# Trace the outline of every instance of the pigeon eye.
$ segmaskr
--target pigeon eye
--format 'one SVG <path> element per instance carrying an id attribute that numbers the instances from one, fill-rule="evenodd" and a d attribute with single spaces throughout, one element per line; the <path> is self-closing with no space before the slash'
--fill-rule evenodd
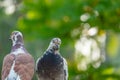
<path id="1" fill-rule="evenodd" d="M 53 40 L 53 44 L 54 43 L 57 41 Z"/>

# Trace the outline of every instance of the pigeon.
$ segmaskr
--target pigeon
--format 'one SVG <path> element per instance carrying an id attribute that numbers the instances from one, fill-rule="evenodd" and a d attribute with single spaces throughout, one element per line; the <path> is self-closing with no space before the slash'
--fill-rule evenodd
<path id="1" fill-rule="evenodd" d="M 17 31 L 13 31 L 10 37 L 10 38 L 12 41 L 12 45 L 11 52 L 4 57 L 2 69 L 2 77 L 1 75 L 2 80 L 32 80 L 32 78 L 34 74 L 34 68 L 35 68 L 34 66 L 35 62 L 34 64 L 34 59 L 28 52 L 25 48 L 24 45 L 23 40 L 23 36 L 21 32 Z"/>
<path id="2" fill-rule="evenodd" d="M 36 62 L 36 71 L 38 79 L 39 80 L 68 80 L 68 68 L 66 59 L 61 56 L 59 51 L 61 43 L 61 39 L 59 38 L 53 38 L 50 43 L 47 49 L 44 53 L 42 57 L 38 58 L 38 60 Z"/>

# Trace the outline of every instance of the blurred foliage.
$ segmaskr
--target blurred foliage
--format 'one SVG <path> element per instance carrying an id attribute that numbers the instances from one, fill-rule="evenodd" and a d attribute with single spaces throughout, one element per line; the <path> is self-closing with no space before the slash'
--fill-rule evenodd
<path id="1" fill-rule="evenodd" d="M 47 47 L 50 41 L 53 37 L 59 37 L 62 39 L 61 50 L 61 55 L 62 55 L 67 59 L 69 67 L 69 80 L 119 80 L 120 78 L 120 66 L 119 61 L 120 53 L 119 55 L 120 50 L 119 48 L 120 44 L 119 39 L 120 41 L 120 33 L 119 35 L 120 27 L 120 0 L 59 0 L 61 1 L 53 0 L 9 0 L 12 4 L 7 5 L 7 2 L 5 6 L 5 1 L 8 1 L 6 0 L 0 0 L 0 52 L 1 54 L 0 63 L 2 63 L 3 58 L 6 54 L 10 52 L 11 43 L 8 40 L 11 31 L 15 30 L 19 30 L 23 33 L 25 42 L 25 45 L 28 50 L 33 56 L 36 59 L 41 56 Z M 83 58 L 83 61 L 85 56 L 84 56 L 79 53 L 81 55 L 77 55 L 79 59 L 75 59 L 76 54 L 76 50 L 75 45 L 77 41 L 81 41 L 81 39 L 92 28 L 96 27 L 99 31 L 93 36 L 88 35 L 84 37 L 89 40 L 94 40 L 100 50 L 100 52 L 101 56 L 104 52 L 105 54 L 105 61 L 97 60 L 101 61 L 100 66 L 96 68 L 92 65 L 97 62 L 89 62 L 89 64 L 87 64 L 87 70 L 79 70 L 77 66 L 78 66 L 78 63 L 82 61 Z M 103 34 L 107 35 L 106 36 L 105 43 L 101 43 L 98 38 Z M 12 6 L 13 6 L 12 11 L 14 12 L 9 12 L 9 14 L 7 9 L 11 7 Z M 84 32 L 84 28 L 88 28 L 88 31 Z M 34 80 L 36 80 L 36 76 L 35 75 Z M 2 65 L 3 64 L 0 64 L 0 69 Z M 100 38 L 103 39 L 103 37 Z"/>

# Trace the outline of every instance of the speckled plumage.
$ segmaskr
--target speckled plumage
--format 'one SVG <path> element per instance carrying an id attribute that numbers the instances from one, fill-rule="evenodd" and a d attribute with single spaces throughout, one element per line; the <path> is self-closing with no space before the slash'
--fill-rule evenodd
<path id="1" fill-rule="evenodd" d="M 54 38 L 54 40 L 53 38 L 48 48 L 45 52 L 41 58 L 39 58 L 36 64 L 37 64 L 36 66 L 36 70 L 38 78 L 38 80 L 67 80 L 68 76 L 67 64 L 65 59 L 60 55 L 59 50 L 61 42 L 62 41 L 58 38 Z"/>

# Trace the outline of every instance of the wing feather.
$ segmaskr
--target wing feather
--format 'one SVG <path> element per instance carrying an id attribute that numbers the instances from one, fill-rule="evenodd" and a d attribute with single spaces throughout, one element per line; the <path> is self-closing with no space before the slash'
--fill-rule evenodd
<path id="1" fill-rule="evenodd" d="M 14 60 L 15 60 L 15 55 L 13 54 L 9 54 L 5 56 L 3 61 L 2 72 L 2 80 L 6 80 L 5 79 L 8 75 L 9 73 Z"/>
<path id="2" fill-rule="evenodd" d="M 16 58 L 15 67 L 14 66 L 15 73 L 16 71 L 18 75 L 20 75 L 21 80 L 32 80 L 32 78 L 34 74 L 34 61 L 33 57 L 29 54 L 18 54 Z"/>

